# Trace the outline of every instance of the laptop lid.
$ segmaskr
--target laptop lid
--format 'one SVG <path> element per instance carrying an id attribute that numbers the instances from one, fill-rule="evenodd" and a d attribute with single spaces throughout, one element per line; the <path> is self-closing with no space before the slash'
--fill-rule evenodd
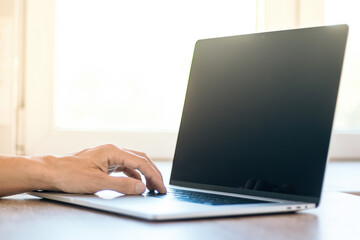
<path id="1" fill-rule="evenodd" d="M 332 26 L 270 32 L 201 40 L 196 43 L 172 169 L 170 184 L 179 186 L 289 200 L 319 203 L 327 158 L 348 31 L 348 25 Z"/>

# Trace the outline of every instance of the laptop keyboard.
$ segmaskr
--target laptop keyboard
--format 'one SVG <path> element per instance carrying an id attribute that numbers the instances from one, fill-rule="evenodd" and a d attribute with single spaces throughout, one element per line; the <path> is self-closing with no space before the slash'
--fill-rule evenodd
<path id="1" fill-rule="evenodd" d="M 167 194 L 158 194 L 151 192 L 148 193 L 147 196 L 160 198 L 165 199 L 172 199 L 189 202 L 210 205 L 219 205 L 240 204 L 246 204 L 265 203 L 269 203 L 269 202 L 258 200 L 243 198 L 233 197 L 221 195 L 190 191 L 177 189 L 168 189 Z"/>

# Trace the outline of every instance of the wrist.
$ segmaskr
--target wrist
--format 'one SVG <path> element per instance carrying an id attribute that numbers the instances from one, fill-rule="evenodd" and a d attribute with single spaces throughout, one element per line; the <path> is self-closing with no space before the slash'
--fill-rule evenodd
<path id="1" fill-rule="evenodd" d="M 55 171 L 54 170 L 51 166 L 52 166 L 54 161 L 56 161 L 56 157 L 55 156 L 47 155 L 43 155 L 45 156 L 41 156 L 27 157 L 28 160 L 28 164 L 32 165 L 28 168 L 29 183 L 31 183 L 33 191 L 34 190 L 56 190 L 55 187 L 54 175 Z"/>

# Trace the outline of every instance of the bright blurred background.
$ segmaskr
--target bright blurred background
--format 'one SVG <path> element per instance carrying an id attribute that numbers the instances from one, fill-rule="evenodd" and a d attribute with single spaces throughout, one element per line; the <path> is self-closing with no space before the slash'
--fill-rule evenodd
<path id="1" fill-rule="evenodd" d="M 0 0 L 0 153 L 38 154 L 49 153 L 62 154 L 90 146 L 110 142 L 126 147 L 141 149 L 154 158 L 171 160 L 174 151 L 195 41 L 199 39 L 273 30 L 345 23 L 350 26 L 350 31 L 340 91 L 330 156 L 335 159 L 360 159 L 360 63 L 360 21 L 357 11 L 357 1 L 315 0 L 199 0 L 195 1 L 137 0 L 132 1 L 98 0 Z"/>

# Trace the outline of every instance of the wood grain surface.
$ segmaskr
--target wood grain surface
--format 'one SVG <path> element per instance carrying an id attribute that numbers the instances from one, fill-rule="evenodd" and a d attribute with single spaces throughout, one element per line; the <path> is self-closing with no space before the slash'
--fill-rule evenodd
<path id="1" fill-rule="evenodd" d="M 319 208 L 295 214 L 286 214 L 208 219 L 162 222 L 150 222 L 95 210 L 40 199 L 23 194 L 0 199 L 0 240 L 21 239 L 34 239 L 38 240 L 57 239 L 138 239 L 142 238 L 159 239 L 268 239 L 325 239 L 360 239 L 360 197 L 348 194 L 335 192 L 325 192 Z"/>

